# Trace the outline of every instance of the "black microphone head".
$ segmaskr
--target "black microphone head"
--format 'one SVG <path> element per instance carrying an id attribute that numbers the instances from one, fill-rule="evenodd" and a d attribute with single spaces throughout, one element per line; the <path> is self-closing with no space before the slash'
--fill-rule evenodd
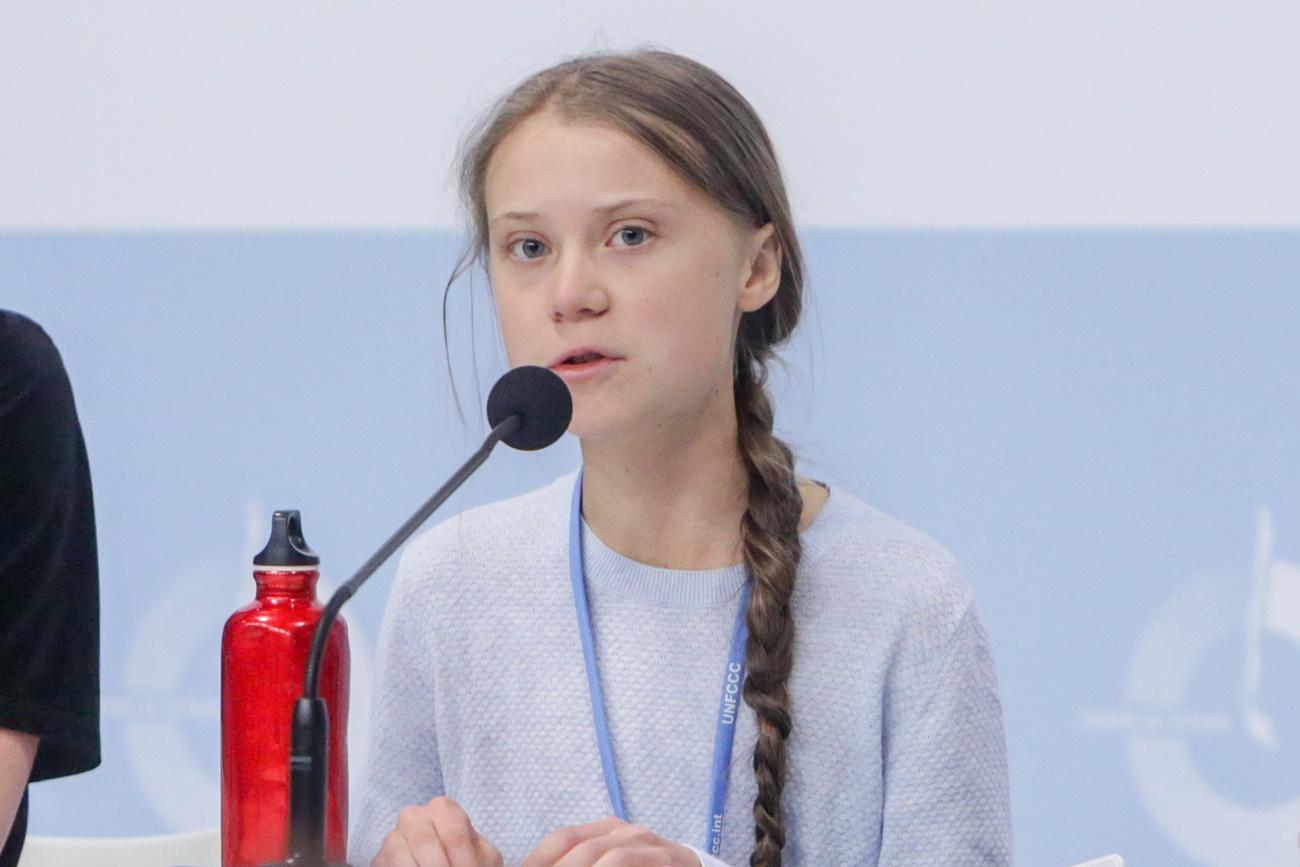
<path id="1" fill-rule="evenodd" d="M 487 404 L 487 416 L 492 429 L 512 415 L 521 416 L 521 424 L 514 433 L 502 439 L 507 445 L 520 450 L 539 450 L 552 444 L 566 431 L 571 420 L 573 407 L 570 391 L 561 377 L 547 368 L 534 365 L 523 365 L 510 370 L 499 379 L 490 392 Z"/>

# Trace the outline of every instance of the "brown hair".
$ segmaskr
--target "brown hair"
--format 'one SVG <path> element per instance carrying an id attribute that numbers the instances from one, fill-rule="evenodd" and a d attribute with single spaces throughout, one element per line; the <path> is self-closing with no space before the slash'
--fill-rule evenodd
<path id="1" fill-rule="evenodd" d="M 632 51 L 591 53 L 567 60 L 527 77 L 479 118 L 460 145 L 459 192 L 473 228 L 446 288 L 474 261 L 486 268 L 489 242 L 484 190 L 487 165 L 497 145 L 528 116 L 551 110 L 568 122 L 601 124 L 620 130 L 653 150 L 683 179 L 709 195 L 723 209 L 756 228 L 773 223 L 782 254 L 779 289 L 765 306 L 742 316 L 735 343 L 734 388 L 739 452 L 748 473 L 748 505 L 740 526 L 744 559 L 754 584 L 747 613 L 746 677 L 741 694 L 757 715 L 757 741 L 753 757 L 758 792 L 753 806 L 755 845 L 750 858 L 751 867 L 780 867 L 785 837 L 780 800 L 786 777 L 785 745 L 792 729 L 787 683 L 791 671 L 794 627 L 790 603 L 802 550 L 798 527 L 804 503 L 797 487 L 792 449 L 773 435 L 774 412 L 765 386 L 768 360 L 793 331 L 802 310 L 803 261 L 774 147 L 754 109 L 732 85 L 702 63 L 662 49 L 640 48 Z M 446 344 L 447 292 L 443 298 L 443 323 Z"/>

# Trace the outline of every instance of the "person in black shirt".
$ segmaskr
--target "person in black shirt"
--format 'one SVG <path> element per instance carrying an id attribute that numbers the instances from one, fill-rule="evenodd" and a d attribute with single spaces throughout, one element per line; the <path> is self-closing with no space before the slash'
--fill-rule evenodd
<path id="1" fill-rule="evenodd" d="M 16 865 L 27 825 L 27 783 L 88 771 L 100 765 L 99 700 L 99 609 L 97 555 L 91 486 L 86 451 L 67 374 L 55 345 L 39 325 L 16 313 L 0 310 L 0 843 L 0 867 Z"/>

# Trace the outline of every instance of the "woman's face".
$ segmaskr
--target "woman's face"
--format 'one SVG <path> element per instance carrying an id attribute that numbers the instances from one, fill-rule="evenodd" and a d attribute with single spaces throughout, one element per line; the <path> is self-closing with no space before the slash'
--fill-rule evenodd
<path id="1" fill-rule="evenodd" d="M 772 226 L 748 228 L 678 177 L 654 152 L 622 132 L 605 126 L 568 124 L 549 112 L 530 117 L 499 144 L 486 169 L 485 192 L 489 232 L 489 278 L 510 367 L 528 364 L 548 366 L 577 347 L 598 346 L 617 359 L 582 381 L 566 377 L 575 405 L 569 431 L 582 438 L 624 430 L 648 430 L 646 426 L 700 424 L 724 409 L 732 411 L 732 350 L 741 312 L 761 308 L 779 287 L 780 260 Z"/>

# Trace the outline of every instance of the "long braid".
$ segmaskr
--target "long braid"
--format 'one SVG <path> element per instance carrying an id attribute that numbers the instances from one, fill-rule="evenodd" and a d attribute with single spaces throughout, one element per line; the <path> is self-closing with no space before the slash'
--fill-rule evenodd
<path id="1" fill-rule="evenodd" d="M 773 410 L 765 388 L 766 368 L 763 357 L 755 357 L 742 340 L 738 347 L 735 387 L 739 449 L 749 477 L 749 498 L 741 529 L 745 562 L 755 581 L 747 612 L 746 676 L 741 694 L 757 715 L 757 740 L 753 760 L 758 792 L 752 809 L 755 821 L 755 847 L 750 858 L 750 867 L 781 867 L 785 835 L 780 801 L 786 777 L 786 744 L 792 728 L 787 685 L 793 662 L 794 620 L 789 607 L 802 550 L 798 529 L 803 503 L 794 472 L 792 451 L 773 435 Z"/>

